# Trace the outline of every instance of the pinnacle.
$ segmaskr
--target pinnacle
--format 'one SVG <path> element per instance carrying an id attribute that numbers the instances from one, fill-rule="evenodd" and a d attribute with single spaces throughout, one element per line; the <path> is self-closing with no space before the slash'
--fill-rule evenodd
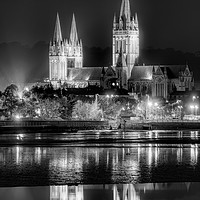
<path id="1" fill-rule="evenodd" d="M 130 20 L 131 15 L 130 4 L 129 0 L 122 0 L 122 2 L 120 12 L 120 17 L 124 17 L 129 20 Z"/>
<path id="2" fill-rule="evenodd" d="M 75 15 L 73 14 L 72 22 L 70 36 L 70 40 L 71 44 L 76 45 L 78 42 L 78 37 L 77 30 L 76 26 Z"/>
<path id="3" fill-rule="evenodd" d="M 54 33 L 53 41 L 56 42 L 61 42 L 62 40 L 62 35 L 60 23 L 59 14 L 57 13 L 56 21 Z"/>

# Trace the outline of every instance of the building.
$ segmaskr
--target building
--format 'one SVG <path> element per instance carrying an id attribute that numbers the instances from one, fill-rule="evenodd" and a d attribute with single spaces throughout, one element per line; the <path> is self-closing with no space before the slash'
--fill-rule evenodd
<path id="1" fill-rule="evenodd" d="M 131 15 L 131 9 L 129 0 L 122 0 L 119 16 L 114 16 L 113 27 L 113 33 L 112 37 L 113 41 L 112 48 L 112 66 L 104 67 L 83 67 L 83 49 L 81 40 L 79 40 L 76 25 L 75 16 L 73 15 L 71 28 L 70 39 L 63 39 L 61 29 L 58 13 L 57 16 L 53 40 L 51 41 L 49 51 L 49 78 L 51 83 L 55 86 L 65 85 L 66 87 L 83 88 L 89 85 L 95 85 L 100 87 L 105 90 L 112 89 L 123 89 L 138 95 L 142 96 L 147 94 L 153 97 L 161 97 L 166 99 L 169 98 L 171 93 L 180 92 L 182 93 L 193 90 L 194 86 L 194 76 L 188 65 L 182 66 L 175 65 L 147 66 L 138 64 L 139 52 L 139 24 L 137 14 Z"/>
<path id="2" fill-rule="evenodd" d="M 83 66 L 83 64 L 82 41 L 78 39 L 75 17 L 73 14 L 70 36 L 69 40 L 65 39 L 63 39 L 61 29 L 59 17 L 59 15 L 57 14 L 55 27 L 53 39 L 50 43 L 49 50 L 49 78 L 53 85 L 55 85 L 59 82 L 63 84 L 65 82 L 69 80 L 71 74 L 69 72 L 70 69 L 81 69 Z"/>

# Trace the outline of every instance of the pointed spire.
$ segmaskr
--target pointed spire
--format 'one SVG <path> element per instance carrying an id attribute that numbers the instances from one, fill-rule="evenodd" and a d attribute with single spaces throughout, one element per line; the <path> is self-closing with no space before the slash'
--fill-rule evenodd
<path id="1" fill-rule="evenodd" d="M 72 26 L 71 24 L 70 40 L 71 44 L 75 46 L 78 42 L 78 37 L 76 25 L 75 16 L 73 12 Z"/>
<path id="2" fill-rule="evenodd" d="M 122 2 L 120 12 L 120 17 L 124 17 L 125 16 L 127 20 L 130 20 L 131 12 L 130 8 L 130 4 L 129 0 L 122 0 Z"/>
<path id="3" fill-rule="evenodd" d="M 113 25 L 113 29 L 116 29 L 116 24 L 117 26 L 116 21 L 116 15 L 114 13 Z"/>
<path id="4" fill-rule="evenodd" d="M 116 21 L 116 14 L 114 14 L 114 18 L 113 22 L 115 25 Z"/>
<path id="5" fill-rule="evenodd" d="M 83 45 L 82 44 L 82 40 L 80 38 L 80 44 L 81 48 Z"/>
<path id="6" fill-rule="evenodd" d="M 60 23 L 59 14 L 57 13 L 56 21 L 54 33 L 53 42 L 61 42 L 62 40 L 62 35 Z"/>
<path id="7" fill-rule="evenodd" d="M 138 26 L 138 17 L 136 12 L 135 15 L 135 22 Z"/>

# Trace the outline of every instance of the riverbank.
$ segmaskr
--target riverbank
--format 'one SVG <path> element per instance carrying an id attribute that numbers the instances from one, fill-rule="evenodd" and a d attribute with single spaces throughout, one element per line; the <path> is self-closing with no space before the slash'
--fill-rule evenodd
<path id="1" fill-rule="evenodd" d="M 129 130 L 200 130 L 200 122 L 183 121 L 163 122 L 136 122 L 128 120 L 119 122 L 115 121 L 72 121 L 50 120 L 21 120 L 19 121 L 0 121 L 0 133 L 19 133 L 23 132 L 26 133 L 33 132 L 33 133 L 37 132 L 48 133 L 56 132 L 60 133 L 65 132 L 76 132 L 82 130 L 106 130 L 110 129 L 117 130 L 122 130 L 120 131 Z"/>
<path id="2" fill-rule="evenodd" d="M 136 122 L 129 120 L 124 120 L 119 122 L 115 121 L 110 121 L 108 125 L 114 129 L 129 130 L 181 130 L 196 129 L 200 129 L 200 121 L 179 121 L 161 122 L 152 122 L 146 121 L 140 122 Z"/>
<path id="3" fill-rule="evenodd" d="M 28 133 L 29 132 L 43 132 L 47 133 L 54 132 L 76 132 L 80 130 L 97 130 L 108 129 L 108 122 L 106 121 L 68 121 L 62 120 L 64 121 L 58 120 L 22 120 L 14 121 L 8 120 L 10 121 L 0 121 L 0 133 L 8 132 L 13 133 L 17 133 L 24 132 Z"/>

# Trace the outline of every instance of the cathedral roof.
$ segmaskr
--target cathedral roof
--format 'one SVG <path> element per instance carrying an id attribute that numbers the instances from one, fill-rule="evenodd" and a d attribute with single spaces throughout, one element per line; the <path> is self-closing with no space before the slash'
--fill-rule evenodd
<path id="1" fill-rule="evenodd" d="M 180 71 L 184 71 L 186 67 L 185 65 L 158 65 L 156 66 L 134 66 L 132 72 L 131 76 L 131 80 L 137 81 L 142 80 L 150 80 L 152 79 L 153 69 L 156 71 L 159 66 L 160 68 L 164 74 L 165 67 L 166 69 L 168 78 L 171 79 L 177 78 L 179 77 L 179 73 Z"/>
<path id="2" fill-rule="evenodd" d="M 167 74 L 169 79 L 178 78 L 179 76 L 179 72 L 184 71 L 186 67 L 185 65 L 168 65 L 166 69 L 167 69 Z"/>
<path id="3" fill-rule="evenodd" d="M 144 80 L 151 80 L 152 78 L 152 76 L 153 66 L 134 66 L 132 70 L 131 79 L 135 81 Z"/>
<path id="4" fill-rule="evenodd" d="M 101 77 L 102 67 L 84 67 L 82 68 L 68 68 L 68 80 L 73 81 L 99 81 Z"/>

